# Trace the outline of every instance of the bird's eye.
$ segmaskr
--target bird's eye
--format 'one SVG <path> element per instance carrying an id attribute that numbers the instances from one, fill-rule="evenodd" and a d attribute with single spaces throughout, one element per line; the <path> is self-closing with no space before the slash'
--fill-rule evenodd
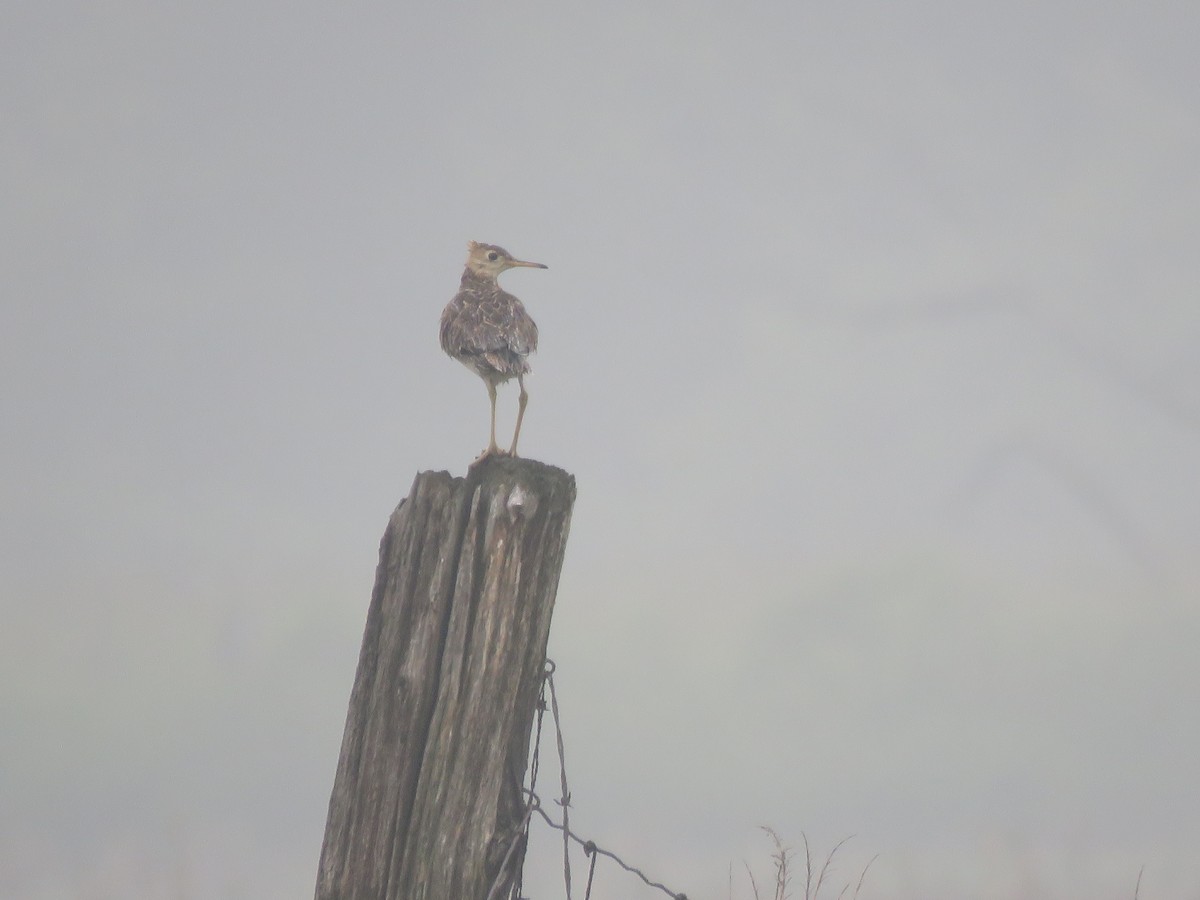
<path id="1" fill-rule="evenodd" d="M 500 257 L 496 251 L 488 251 L 487 256 L 488 260 L 495 261 Z"/>

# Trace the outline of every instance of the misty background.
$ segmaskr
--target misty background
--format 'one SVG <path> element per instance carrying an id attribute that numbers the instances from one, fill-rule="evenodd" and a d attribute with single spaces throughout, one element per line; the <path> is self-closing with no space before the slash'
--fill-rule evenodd
<path id="1" fill-rule="evenodd" d="M 742 860 L 770 878 L 763 823 L 822 852 L 846 835 L 836 889 L 878 853 L 862 898 L 1131 897 L 1142 865 L 1141 898 L 1193 898 L 1200 889 L 1200 354 L 1200 8 L 1188 3 L 235 3 L 9 3 L 0 17 L 0 895 L 6 898 L 288 898 L 310 896 L 378 547 L 387 518 L 421 469 L 464 470 L 488 439 L 484 384 L 439 351 L 436 327 L 473 238 L 551 267 L 503 277 L 541 326 L 521 451 L 574 473 L 579 490 L 552 635 L 576 831 L 696 899 L 750 895 Z M 525 884 L 532 900 L 562 897 L 559 835 L 535 822 Z M 661 897 L 602 859 L 593 898 Z M 512 385 L 501 391 L 501 443 L 516 414 Z"/>

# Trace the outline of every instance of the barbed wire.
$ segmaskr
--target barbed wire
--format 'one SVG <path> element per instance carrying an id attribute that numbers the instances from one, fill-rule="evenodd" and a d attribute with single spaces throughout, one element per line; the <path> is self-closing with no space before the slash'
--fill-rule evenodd
<path id="1" fill-rule="evenodd" d="M 569 823 L 570 793 L 567 781 L 565 761 L 565 751 L 559 710 L 553 676 L 556 667 L 552 660 L 547 660 L 546 673 L 543 681 L 549 688 L 553 719 L 555 727 L 557 749 L 560 766 L 560 780 L 561 794 L 559 802 L 563 812 L 563 835 L 564 877 L 566 900 L 571 900 L 571 875 L 570 866 Z M 531 781 L 531 791 L 533 786 Z"/>
<path id="2" fill-rule="evenodd" d="M 537 708 L 536 731 L 530 766 L 530 787 L 520 789 L 528 798 L 524 818 L 505 856 L 496 880 L 488 894 L 488 900 L 492 899 L 510 859 L 522 838 L 527 839 L 533 813 L 537 813 L 549 826 L 563 833 L 564 884 L 567 900 L 571 900 L 570 842 L 576 841 L 590 861 L 584 900 L 590 900 L 598 856 L 608 857 L 626 871 L 639 877 L 647 886 L 658 889 L 674 900 L 687 900 L 687 895 L 673 891 L 660 882 L 652 880 L 640 869 L 627 863 L 612 851 L 599 847 L 594 841 L 580 837 L 570 829 L 569 812 L 571 797 L 566 774 L 565 751 L 560 714 L 553 677 L 557 667 L 553 661 L 546 658 L 542 686 Z M 547 691 L 556 734 L 556 741 L 559 760 L 561 797 L 555 801 L 563 809 L 562 822 L 557 822 L 543 809 L 541 799 L 535 790 L 537 777 L 540 767 L 540 747 L 543 717 L 547 709 L 546 698 Z M 520 898 L 524 871 L 518 871 L 511 897 Z"/>
<path id="3" fill-rule="evenodd" d="M 595 842 L 584 838 L 564 828 L 562 824 L 555 821 L 542 809 L 540 799 L 537 795 L 526 789 L 534 800 L 533 809 L 551 827 L 564 832 L 567 837 L 580 845 L 583 849 L 586 855 L 594 857 L 600 855 L 610 858 L 625 870 L 637 876 L 648 886 L 660 890 L 675 900 L 687 900 L 687 895 L 683 893 L 676 893 L 662 883 L 652 880 L 640 869 L 625 862 L 615 853 L 598 846 Z M 589 895 L 590 891 L 591 880 L 589 876 Z"/>

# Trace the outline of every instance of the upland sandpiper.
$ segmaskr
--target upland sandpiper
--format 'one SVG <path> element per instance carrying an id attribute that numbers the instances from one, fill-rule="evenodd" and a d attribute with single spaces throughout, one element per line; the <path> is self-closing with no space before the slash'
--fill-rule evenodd
<path id="1" fill-rule="evenodd" d="M 440 340 L 442 349 L 481 377 L 487 386 L 491 409 L 490 442 L 479 458 L 505 454 L 496 444 L 496 386 L 515 377 L 520 388 L 518 413 L 512 443 L 506 455 L 516 456 L 517 444 L 528 397 L 522 377 L 531 370 L 526 357 L 537 349 L 538 329 L 519 299 L 500 288 L 497 282 L 499 275 L 513 267 L 548 268 L 543 264 L 519 260 L 499 246 L 471 241 L 459 291 L 444 309 L 441 319 Z"/>

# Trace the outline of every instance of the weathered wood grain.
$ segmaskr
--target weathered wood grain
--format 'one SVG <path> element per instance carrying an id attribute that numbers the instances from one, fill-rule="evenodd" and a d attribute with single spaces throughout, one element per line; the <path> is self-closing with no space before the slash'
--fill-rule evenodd
<path id="1" fill-rule="evenodd" d="M 392 516 L 384 536 L 330 804 L 316 887 L 316 900 L 484 900 L 495 879 L 508 884 L 524 856 L 520 845 L 501 876 L 502 859 L 519 830 L 524 811 L 521 787 L 575 491 L 572 475 L 534 461 L 501 458 L 484 461 L 460 479 L 443 472 L 422 472 Z"/>

